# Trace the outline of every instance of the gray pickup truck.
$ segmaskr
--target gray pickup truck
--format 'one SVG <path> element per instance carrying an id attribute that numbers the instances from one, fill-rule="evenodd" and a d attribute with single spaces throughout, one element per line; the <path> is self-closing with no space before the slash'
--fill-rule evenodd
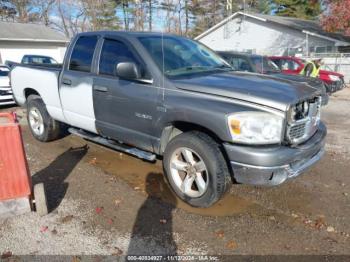
<path id="1" fill-rule="evenodd" d="M 171 187 L 181 199 L 195 207 L 207 207 L 218 201 L 234 182 L 255 185 L 278 185 L 299 175 L 320 160 L 324 152 L 326 126 L 320 121 L 321 95 L 320 91 L 306 84 L 277 79 L 269 76 L 242 72 L 234 72 L 230 65 L 208 48 L 192 40 L 167 34 L 126 32 L 92 32 L 79 34 L 73 39 L 67 51 L 63 67 L 17 65 L 12 71 L 11 78 L 14 96 L 18 104 L 27 106 L 28 122 L 33 135 L 38 140 L 45 142 L 60 138 L 66 131 L 106 146 L 151 161 L 163 159 L 164 172 Z"/>

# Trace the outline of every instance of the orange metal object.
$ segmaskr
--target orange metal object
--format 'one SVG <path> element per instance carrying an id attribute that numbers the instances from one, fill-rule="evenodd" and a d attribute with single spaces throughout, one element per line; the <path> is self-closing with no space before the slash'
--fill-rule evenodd
<path id="1" fill-rule="evenodd" d="M 16 116 L 12 113 L 0 113 L 0 201 L 25 197 L 31 197 L 31 181 L 22 139 L 20 127 L 16 120 Z"/>

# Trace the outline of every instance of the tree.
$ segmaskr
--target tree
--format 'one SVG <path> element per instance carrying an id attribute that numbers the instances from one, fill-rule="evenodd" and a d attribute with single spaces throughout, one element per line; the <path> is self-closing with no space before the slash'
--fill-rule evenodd
<path id="1" fill-rule="evenodd" d="M 264 14 L 268 14 L 271 12 L 272 8 L 271 0 L 251 0 L 253 1 L 248 1 L 248 5 L 249 11 L 252 11 L 258 13 Z"/>
<path id="2" fill-rule="evenodd" d="M 327 0 L 325 4 L 327 7 L 321 17 L 321 24 L 324 29 L 329 32 L 342 33 L 346 35 L 350 36 L 350 0 L 332 0 L 334 1 Z"/>
<path id="3" fill-rule="evenodd" d="M 316 0 L 273 0 L 272 3 L 274 6 L 275 14 L 281 16 L 292 17 L 304 19 L 314 19 L 321 14 L 321 6 L 320 1 Z"/>
<path id="4" fill-rule="evenodd" d="M 190 10 L 194 18 L 194 27 L 191 31 L 191 35 L 196 36 L 215 25 L 224 19 L 225 15 L 227 14 L 226 10 L 227 6 L 227 0 L 191 0 Z"/>
<path id="5" fill-rule="evenodd" d="M 117 3 L 111 0 L 81 0 L 82 5 L 87 19 L 90 25 L 90 29 L 94 31 L 96 30 L 109 29 L 119 29 L 119 21 L 116 15 L 116 11 Z"/>
<path id="6" fill-rule="evenodd" d="M 72 0 L 57 0 L 55 13 L 57 14 L 58 18 L 55 20 L 51 21 L 51 24 L 55 26 L 55 28 L 63 32 L 68 38 L 73 36 L 77 33 L 86 31 L 89 28 L 87 20 L 87 16 L 85 15 L 85 11 L 80 1 Z"/>
<path id="7" fill-rule="evenodd" d="M 53 9 L 55 4 L 57 4 L 57 1 L 55 0 L 33 0 L 32 4 L 34 8 L 35 7 L 37 15 L 37 20 L 41 21 L 47 26 L 51 24 L 51 18 L 50 20 L 51 13 Z"/>

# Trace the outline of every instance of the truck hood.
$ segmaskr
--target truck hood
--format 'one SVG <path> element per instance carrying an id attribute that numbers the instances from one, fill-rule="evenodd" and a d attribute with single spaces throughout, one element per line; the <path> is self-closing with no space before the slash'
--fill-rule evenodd
<path id="1" fill-rule="evenodd" d="M 274 77 L 288 80 L 303 83 L 305 83 L 315 88 L 323 90 L 321 89 L 325 88 L 323 87 L 323 83 L 320 79 L 316 78 L 306 77 L 301 75 L 297 75 L 285 74 L 281 72 L 282 73 L 266 73 L 269 75 Z"/>
<path id="2" fill-rule="evenodd" d="M 223 73 L 199 75 L 193 76 L 187 76 L 180 79 L 173 80 L 176 87 L 184 90 L 209 94 L 237 99 L 274 108 L 285 112 L 289 106 L 298 102 L 321 94 L 317 89 L 305 84 L 282 79 L 278 79 L 270 76 L 250 73 L 236 72 L 223 72 Z"/>

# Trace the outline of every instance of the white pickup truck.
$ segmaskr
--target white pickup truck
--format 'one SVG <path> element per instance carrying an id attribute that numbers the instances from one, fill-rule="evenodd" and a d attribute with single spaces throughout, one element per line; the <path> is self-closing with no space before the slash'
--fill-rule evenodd
<path id="1" fill-rule="evenodd" d="M 29 126 L 35 138 L 44 142 L 57 139 L 67 131 L 111 148 L 151 161 L 157 158 L 163 159 L 164 171 L 171 187 L 181 199 L 196 207 L 207 207 L 218 201 L 234 182 L 255 185 L 278 185 L 301 174 L 320 160 L 324 152 L 326 129 L 320 118 L 322 98 L 320 90 L 306 84 L 277 79 L 273 77 L 243 72 L 234 72 L 232 67 L 215 53 L 199 43 L 189 39 L 175 36 L 152 33 L 120 32 L 93 32 L 79 34 L 74 38 L 67 51 L 63 66 L 40 66 L 16 65 L 10 75 L 15 99 L 21 105 L 26 105 Z"/>
<path id="2" fill-rule="evenodd" d="M 8 67 L 0 65 L 0 106 L 9 105 L 15 104 L 14 99 L 13 101 L 12 88 L 11 90 L 9 75 L 10 71 Z"/>

